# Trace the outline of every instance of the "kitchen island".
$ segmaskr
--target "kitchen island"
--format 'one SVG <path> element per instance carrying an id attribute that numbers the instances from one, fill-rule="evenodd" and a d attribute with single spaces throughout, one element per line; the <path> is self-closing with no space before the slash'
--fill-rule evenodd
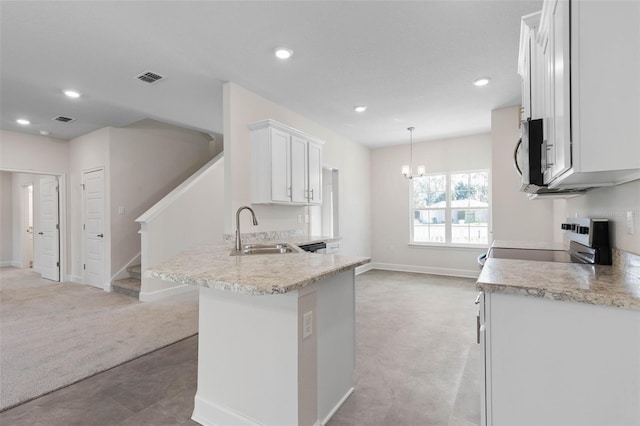
<path id="1" fill-rule="evenodd" d="M 482 425 L 623 425 L 640 424 L 640 257 L 614 251 L 614 266 L 489 258 L 486 262 L 477 282 L 480 294 L 479 340 L 483 347 L 485 375 Z M 528 249 L 560 249 L 555 246 L 524 246 Z M 626 266 L 618 262 L 624 257 L 630 260 Z M 516 243 L 506 247 L 522 247 Z"/>
<path id="2" fill-rule="evenodd" d="M 304 425 L 324 424 L 353 391 L 352 375 L 355 364 L 355 268 L 369 262 L 369 258 L 299 253 L 230 256 L 230 247 L 216 246 L 182 253 L 159 266 L 146 271 L 147 276 L 200 287 L 199 324 L 198 388 L 192 419 L 204 425 Z"/>

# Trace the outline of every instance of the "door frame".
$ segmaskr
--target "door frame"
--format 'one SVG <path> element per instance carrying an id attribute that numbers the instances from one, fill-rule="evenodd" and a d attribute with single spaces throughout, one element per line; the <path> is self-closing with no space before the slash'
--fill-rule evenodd
<path id="1" fill-rule="evenodd" d="M 45 171 L 5 168 L 0 169 L 0 170 L 13 173 L 23 173 L 39 175 L 56 176 L 58 180 L 59 191 L 58 192 L 58 201 L 59 209 L 58 214 L 59 228 L 59 237 L 58 254 L 60 265 L 60 278 L 59 282 L 68 281 L 67 272 L 67 243 L 67 193 L 66 189 L 67 175 L 66 173 L 53 173 L 49 171 Z"/>
<path id="2" fill-rule="evenodd" d="M 111 243 L 110 220 L 110 207 L 108 196 L 109 187 L 106 167 L 101 166 L 82 170 L 80 178 L 81 192 L 80 202 L 81 206 L 80 226 L 81 236 L 81 260 L 82 264 L 86 264 L 85 241 L 85 231 L 83 227 L 86 221 L 85 194 L 84 190 L 85 180 L 85 174 L 102 170 L 104 182 L 103 184 L 103 227 L 104 239 L 103 266 L 103 282 L 101 287 L 104 291 L 111 292 Z M 84 285 L 90 285 L 85 282 L 84 270 L 81 269 L 78 282 Z"/>

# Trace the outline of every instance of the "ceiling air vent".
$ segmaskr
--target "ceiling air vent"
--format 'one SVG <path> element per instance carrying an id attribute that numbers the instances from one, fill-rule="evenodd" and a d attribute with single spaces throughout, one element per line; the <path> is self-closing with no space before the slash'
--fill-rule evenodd
<path id="1" fill-rule="evenodd" d="M 64 116 L 57 116 L 52 118 L 53 121 L 59 121 L 57 122 L 67 123 L 75 120 L 76 119 Z"/>
<path id="2" fill-rule="evenodd" d="M 166 78 L 165 77 L 153 72 L 149 71 L 146 71 L 136 76 L 136 78 L 144 82 L 152 84 L 164 78 Z"/>

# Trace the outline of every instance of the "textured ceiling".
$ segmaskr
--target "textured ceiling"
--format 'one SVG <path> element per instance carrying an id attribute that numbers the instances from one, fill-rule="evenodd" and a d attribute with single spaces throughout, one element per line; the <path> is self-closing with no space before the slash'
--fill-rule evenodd
<path id="1" fill-rule="evenodd" d="M 212 133 L 222 133 L 222 85 L 230 80 L 364 145 L 375 147 L 408 143 L 407 126 L 415 126 L 414 140 L 429 140 L 490 131 L 490 110 L 518 104 L 520 89 L 516 72 L 520 17 L 540 9 L 542 1 L 448 1 L 341 2 L 337 1 L 258 2 L 168 1 L 3 1 L 0 6 L 0 106 L 2 128 L 35 134 L 46 129 L 54 137 L 69 139 L 105 126 L 122 126 L 147 117 Z M 148 86 L 134 77 L 147 69 L 166 76 L 166 80 Z M 286 62 L 274 58 L 273 49 L 283 44 L 294 51 L 294 56 Z M 61 95 L 64 88 L 73 88 L 83 93 L 81 99 L 71 100 Z M 492 77 L 489 86 L 478 88 L 471 84 L 474 79 L 484 76 Z M 56 115 L 71 116 L 77 120 L 67 124 L 50 121 Z M 14 123 L 17 117 L 28 117 L 33 124 L 25 128 Z M 368 105 L 364 114 L 354 113 L 354 105 Z"/>

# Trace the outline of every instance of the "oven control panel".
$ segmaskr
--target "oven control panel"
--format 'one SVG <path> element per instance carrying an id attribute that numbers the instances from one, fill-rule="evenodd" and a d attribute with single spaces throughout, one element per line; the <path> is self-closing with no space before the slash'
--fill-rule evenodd
<path id="1" fill-rule="evenodd" d="M 574 218 L 568 218 L 565 223 L 561 223 L 561 229 L 565 231 L 565 235 L 568 240 L 577 242 L 586 246 L 595 248 L 604 247 L 609 247 L 609 226 L 608 219 Z"/>

